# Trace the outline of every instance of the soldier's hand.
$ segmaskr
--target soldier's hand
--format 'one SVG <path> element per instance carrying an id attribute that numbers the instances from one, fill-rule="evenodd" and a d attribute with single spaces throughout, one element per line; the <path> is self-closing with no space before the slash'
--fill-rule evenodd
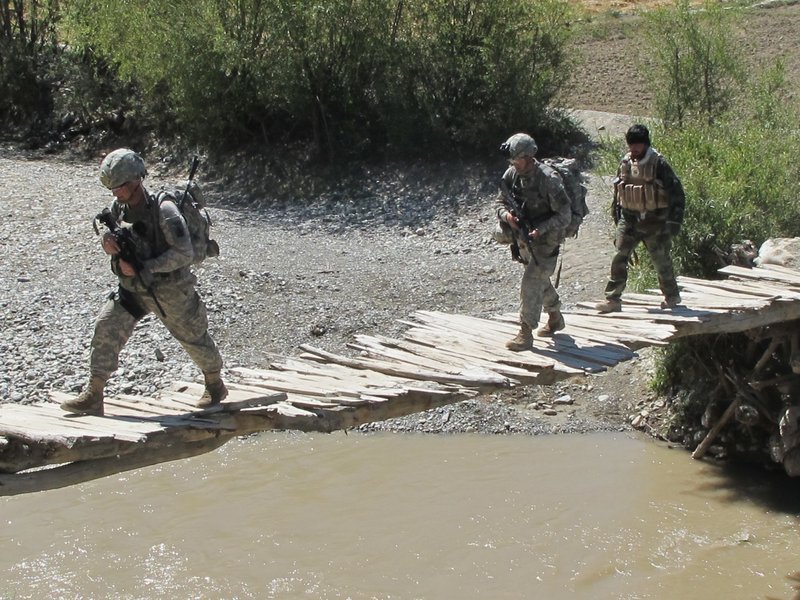
<path id="1" fill-rule="evenodd" d="M 119 269 L 122 274 L 127 277 L 134 277 L 137 273 L 134 267 L 128 262 L 122 259 L 119 259 Z"/>
<path id="2" fill-rule="evenodd" d="M 519 219 L 511 213 L 510 212 L 506 214 L 506 221 L 510 227 L 511 226 L 514 230 L 519 230 Z"/>
<path id="3" fill-rule="evenodd" d="M 120 249 L 115 237 L 111 233 L 107 232 L 103 236 L 101 244 L 103 249 L 107 254 L 111 255 L 115 255 L 119 253 Z"/>
<path id="4" fill-rule="evenodd" d="M 540 231 L 537 229 L 535 229 L 530 232 L 529 237 L 534 240 L 539 238 L 541 235 Z"/>

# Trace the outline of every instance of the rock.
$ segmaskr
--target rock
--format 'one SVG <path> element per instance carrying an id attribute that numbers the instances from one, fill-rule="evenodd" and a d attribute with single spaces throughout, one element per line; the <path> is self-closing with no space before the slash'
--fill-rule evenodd
<path id="1" fill-rule="evenodd" d="M 758 255 L 753 261 L 755 265 L 760 266 L 772 264 L 788 267 L 796 269 L 800 268 L 800 237 L 792 238 L 772 238 L 765 241 L 759 249 Z"/>
<path id="2" fill-rule="evenodd" d="M 800 448 L 795 448 L 784 455 L 783 462 L 784 469 L 790 477 L 796 477 L 800 476 Z"/>

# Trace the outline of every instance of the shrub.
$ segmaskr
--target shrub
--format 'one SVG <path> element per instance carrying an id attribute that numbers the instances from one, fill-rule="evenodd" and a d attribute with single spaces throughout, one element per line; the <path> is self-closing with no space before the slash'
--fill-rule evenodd
<path id="1" fill-rule="evenodd" d="M 182 131 L 188 140 L 218 148 L 293 143 L 329 161 L 354 156 L 370 156 L 386 151 L 414 156 L 433 153 L 469 152 L 497 144 L 498 131 L 535 130 L 545 117 L 550 100 L 567 78 L 565 48 L 572 11 L 564 0 L 499 0 L 479 3 L 469 0 L 432 0 L 428 2 L 373 0 L 333 0 L 309 4 L 275 0 L 206 0 L 169 2 L 145 0 L 135 3 L 103 3 L 92 0 L 74 0 L 69 5 L 70 42 L 91 49 L 118 67 L 121 78 L 142 85 L 144 103 L 159 89 L 170 110 L 160 110 L 160 131 Z"/>
<path id="2" fill-rule="evenodd" d="M 673 6 L 659 9 L 646 13 L 646 37 L 654 68 L 645 68 L 644 72 L 649 73 L 655 93 L 655 106 L 657 115 L 666 125 L 679 127 L 690 120 L 703 120 L 710 123 L 729 109 L 744 73 L 731 36 L 731 28 L 737 13 L 729 7 L 723 7 L 720 1 L 706 1 L 700 11 L 693 8 L 689 0 L 677 0 Z"/>
<path id="3" fill-rule="evenodd" d="M 52 66 L 61 52 L 54 33 L 59 14 L 57 0 L 21 0 L 13 3 L 5 2 L 0 3 L 0 122 L 6 126 L 31 127 L 51 112 L 53 85 L 50 79 Z"/>

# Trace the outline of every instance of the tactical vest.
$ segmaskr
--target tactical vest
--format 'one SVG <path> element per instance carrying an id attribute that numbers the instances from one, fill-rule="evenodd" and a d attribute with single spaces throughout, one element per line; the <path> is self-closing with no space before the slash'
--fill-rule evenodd
<path id="1" fill-rule="evenodd" d="M 663 185 L 663 181 L 656 179 L 656 170 L 658 161 L 661 155 L 650 146 L 642 160 L 631 159 L 629 152 L 623 159 L 620 168 L 619 178 L 615 185 L 615 191 L 617 199 L 621 207 L 626 210 L 644 213 L 669 207 L 669 196 Z"/>
<path id="2" fill-rule="evenodd" d="M 146 203 L 134 209 L 120 203 L 115 200 L 112 206 L 112 214 L 121 217 L 123 222 L 122 226 L 130 226 L 136 246 L 136 254 L 140 261 L 144 261 L 158 256 L 169 249 L 168 244 L 160 227 L 160 211 L 159 204 L 155 197 L 146 192 Z"/>
<path id="3" fill-rule="evenodd" d="M 525 212 L 524 217 L 534 227 L 548 218 L 553 214 L 546 188 L 546 179 L 543 167 L 538 164 L 530 174 L 522 175 L 510 169 L 504 176 L 514 197 L 522 204 Z"/>

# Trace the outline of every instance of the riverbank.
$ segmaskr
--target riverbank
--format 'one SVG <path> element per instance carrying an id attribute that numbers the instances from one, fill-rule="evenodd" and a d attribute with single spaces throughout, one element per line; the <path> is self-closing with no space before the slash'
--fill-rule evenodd
<path id="1" fill-rule="evenodd" d="M 485 316 L 517 310 L 521 267 L 492 239 L 494 182 L 505 167 L 499 158 L 496 164 L 462 164 L 442 166 L 397 166 L 377 172 L 360 187 L 298 198 L 287 206 L 210 184 L 214 235 L 223 250 L 220 258 L 207 261 L 197 269 L 201 292 L 209 307 L 211 329 L 229 366 L 265 366 L 273 355 L 292 356 L 303 342 L 341 353 L 356 332 L 397 336 L 406 328 L 400 321 L 419 308 Z M 74 393 L 84 385 L 92 323 L 114 281 L 91 226 L 92 218 L 111 198 L 96 179 L 96 165 L 50 157 L 22 157 L 7 149 L 0 154 L 0 195 L 3 205 L 0 242 L 14 259 L 0 263 L 0 283 L 5 291 L 0 310 L 7 334 L 2 341 L 0 395 L 5 401 L 30 402 L 43 400 L 50 389 Z M 606 430 L 628 426 L 630 404 L 638 401 L 630 383 L 645 384 L 637 364 L 614 373 L 541 388 L 523 388 L 373 427 L 407 431 L 530 433 Z M 194 365 L 153 316 L 144 318 L 122 355 L 120 371 L 109 382 L 108 393 L 153 393 L 175 380 L 198 376 Z M 559 291 L 565 304 L 598 298 L 604 284 L 612 249 L 607 214 L 607 182 L 592 176 L 588 201 L 592 210 L 577 239 L 566 244 Z M 156 157 L 150 157 L 152 190 L 170 182 Z M 606 388 L 619 375 L 622 383 Z"/>

